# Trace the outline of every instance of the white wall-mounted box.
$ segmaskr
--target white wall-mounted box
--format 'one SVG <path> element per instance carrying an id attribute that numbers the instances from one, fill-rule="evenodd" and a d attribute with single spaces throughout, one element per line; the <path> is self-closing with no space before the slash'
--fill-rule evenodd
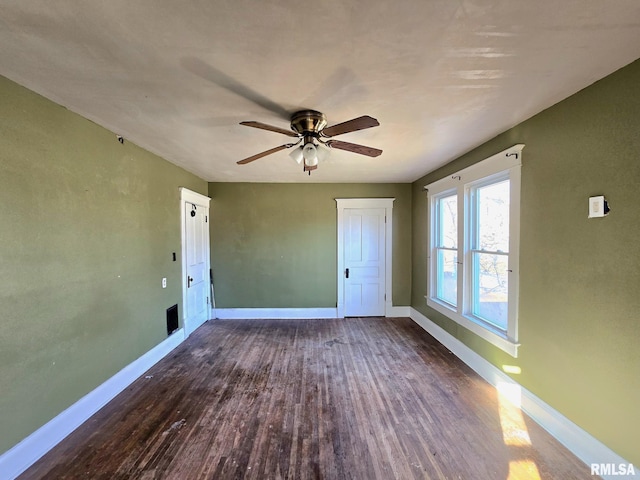
<path id="1" fill-rule="evenodd" d="M 589 213 L 588 218 L 592 218 L 603 217 L 605 216 L 607 212 L 605 208 L 606 204 L 605 197 L 603 196 L 595 196 L 589 198 Z"/>

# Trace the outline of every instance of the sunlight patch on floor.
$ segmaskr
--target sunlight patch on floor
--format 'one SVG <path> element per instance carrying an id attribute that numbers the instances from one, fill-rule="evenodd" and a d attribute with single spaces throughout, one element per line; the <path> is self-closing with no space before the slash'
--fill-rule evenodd
<path id="1" fill-rule="evenodd" d="M 497 386 L 498 394 L 498 403 L 500 422 L 503 435 L 504 444 L 509 447 L 524 447 L 531 446 L 531 441 L 520 406 L 521 406 L 521 387 L 516 384 L 499 382 Z M 540 475 L 536 463 L 525 458 L 510 461 L 509 466 L 509 480 L 523 479 L 533 479 L 540 480 Z"/>
<path id="2" fill-rule="evenodd" d="M 540 480 L 541 478 L 536 465 L 534 461 L 528 460 L 518 460 L 509 462 L 509 473 L 508 480 L 518 480 L 525 479 Z"/>

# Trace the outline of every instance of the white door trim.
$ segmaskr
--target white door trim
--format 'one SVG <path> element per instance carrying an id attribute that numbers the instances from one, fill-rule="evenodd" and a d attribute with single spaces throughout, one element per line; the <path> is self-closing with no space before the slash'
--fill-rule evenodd
<path id="1" fill-rule="evenodd" d="M 185 187 L 180 187 L 180 204 L 181 226 L 181 240 L 182 272 L 181 280 L 182 288 L 182 323 L 185 333 L 186 338 L 193 332 L 194 328 L 189 328 L 187 316 L 187 289 L 186 285 L 187 269 L 186 261 L 187 257 L 186 230 L 186 223 L 185 206 L 188 204 L 193 204 L 209 209 L 211 198 L 190 190 Z M 214 318 L 214 314 L 211 310 L 211 300 L 209 303 L 209 318 Z M 210 269 L 210 251 L 207 257 L 208 269 Z M 209 235 L 207 231 L 207 239 Z"/>
<path id="2" fill-rule="evenodd" d="M 344 305 L 345 291 L 344 272 L 345 268 L 344 263 L 344 227 L 345 209 L 354 209 L 358 208 L 367 209 L 385 209 L 386 222 L 385 229 L 385 317 L 390 314 L 392 306 L 392 214 L 394 198 L 336 198 L 337 208 L 337 318 L 344 318 Z"/>

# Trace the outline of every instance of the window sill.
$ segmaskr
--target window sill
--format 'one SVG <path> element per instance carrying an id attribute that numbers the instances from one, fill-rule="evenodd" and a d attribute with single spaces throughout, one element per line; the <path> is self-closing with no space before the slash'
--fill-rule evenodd
<path id="1" fill-rule="evenodd" d="M 441 313 L 457 323 L 513 357 L 517 359 L 518 353 L 518 347 L 521 345 L 509 338 L 501 332 L 492 330 L 485 325 L 477 322 L 472 318 L 459 314 L 444 304 L 432 299 L 425 295 L 427 305 Z"/>

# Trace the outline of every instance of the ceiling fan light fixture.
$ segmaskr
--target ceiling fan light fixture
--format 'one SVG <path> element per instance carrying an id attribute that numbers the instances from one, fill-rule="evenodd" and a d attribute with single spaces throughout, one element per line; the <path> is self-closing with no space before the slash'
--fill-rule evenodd
<path id="1" fill-rule="evenodd" d="M 301 164 L 301 163 L 303 159 L 303 149 L 300 145 L 300 147 L 295 147 L 289 155 L 289 156 L 299 164 Z"/>
<path id="2" fill-rule="evenodd" d="M 329 156 L 331 152 L 330 148 L 320 143 L 320 144 L 316 145 L 317 153 L 317 158 L 319 162 L 323 162 L 328 159 Z"/>
<path id="3" fill-rule="evenodd" d="M 317 153 L 318 151 L 316 147 L 313 143 L 308 143 L 303 146 L 302 152 L 305 162 L 306 166 L 316 166 L 318 163 L 318 157 Z"/>

